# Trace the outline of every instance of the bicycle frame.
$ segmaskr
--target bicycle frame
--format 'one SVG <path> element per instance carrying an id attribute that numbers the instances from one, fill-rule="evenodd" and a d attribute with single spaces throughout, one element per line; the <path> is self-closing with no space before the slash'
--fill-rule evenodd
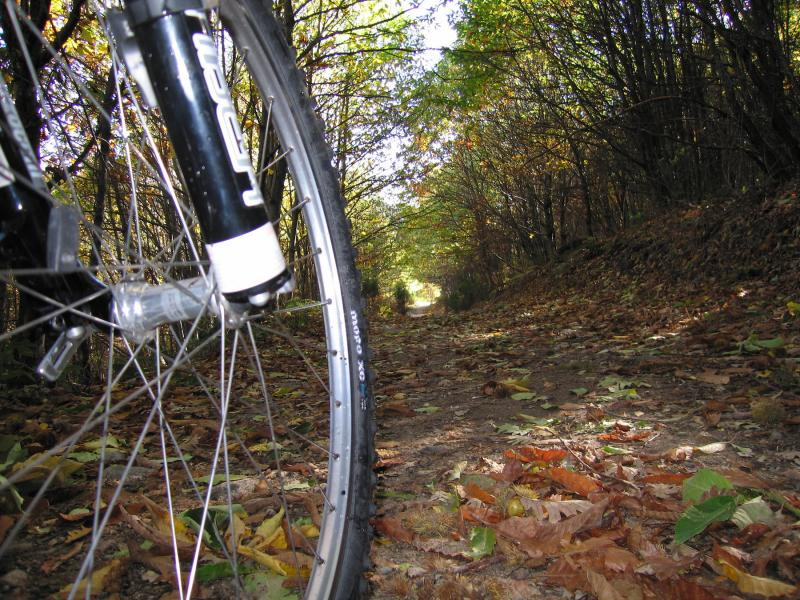
<path id="1" fill-rule="evenodd" d="M 127 0 L 124 12 L 108 15 L 117 51 L 137 82 L 146 102 L 159 106 L 185 187 L 196 213 L 214 276 L 150 286 L 140 281 L 108 285 L 78 270 L 76 222 L 70 223 L 70 214 L 55 207 L 4 81 L 0 85 L 0 269 L 13 269 L 20 292 L 58 307 L 59 319 L 50 319 L 50 325 L 63 333 L 38 369 L 48 380 L 56 378 L 93 322 L 115 325 L 139 339 L 162 323 L 193 318 L 207 308 L 218 315 L 223 304 L 231 314 L 241 314 L 251 306 L 262 306 L 275 294 L 290 290 L 293 283 L 264 203 L 240 130 L 204 11 L 211 7 L 200 0 Z"/>

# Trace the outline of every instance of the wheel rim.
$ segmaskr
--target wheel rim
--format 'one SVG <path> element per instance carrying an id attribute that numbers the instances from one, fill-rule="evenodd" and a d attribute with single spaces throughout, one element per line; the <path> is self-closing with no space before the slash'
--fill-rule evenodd
<path id="1" fill-rule="evenodd" d="M 42 465 L 61 460 L 35 487 L 27 501 L 51 497 L 73 455 L 86 451 L 88 441 L 96 446 L 97 459 L 80 468 L 85 474 L 96 469 L 92 514 L 87 521 L 93 531 L 73 580 L 72 597 L 92 593 L 78 584 L 110 563 L 104 539 L 116 541 L 117 529 L 140 523 L 153 539 L 152 526 L 173 542 L 172 565 L 187 580 L 180 588 L 181 598 L 197 590 L 197 567 L 211 554 L 224 555 L 236 565 L 250 560 L 225 539 L 226 532 L 216 528 L 222 550 L 197 542 L 188 561 L 182 538 L 193 539 L 183 520 L 176 518 L 201 500 L 204 507 L 224 499 L 230 528 L 239 487 L 230 478 L 245 467 L 268 490 L 261 495 L 292 516 L 312 517 L 315 509 L 322 513 L 321 531 L 311 553 L 292 526 L 285 532 L 296 570 L 312 564 L 311 578 L 301 586 L 304 597 L 326 597 L 331 593 L 346 532 L 346 511 L 341 509 L 349 492 L 353 382 L 347 312 L 327 220 L 304 132 L 296 124 L 289 94 L 277 84 L 279 77 L 260 44 L 259 34 L 240 4 L 231 2 L 223 8 L 239 48 L 251 58 L 253 78 L 266 93 L 265 108 L 281 139 L 281 147 L 293 150 L 276 156 L 288 161 L 294 208 L 283 216 L 291 220 L 301 204 L 300 229 L 307 229 L 309 254 L 295 257 L 296 266 L 313 263 L 318 290 L 315 298 L 283 306 L 262 318 L 249 318 L 234 331 L 206 318 L 166 326 L 152 339 L 138 344 L 113 329 L 98 334 L 108 345 L 106 383 L 97 402 L 80 413 L 86 415 L 81 426 L 58 437 L 37 461 L 29 461 L 7 475 L 6 493 Z M 126 232 L 107 233 L 119 223 L 105 227 L 87 258 L 95 263 L 90 270 L 109 284 L 128 277 L 164 281 L 207 273 L 191 211 L 175 212 L 176 222 L 165 224 L 180 231 L 165 244 L 150 241 L 158 214 L 168 215 L 167 206 L 185 206 L 179 185 L 169 183 L 170 160 L 160 152 L 164 139 L 143 127 L 151 119 L 121 85 L 113 124 L 129 143 L 118 143 L 113 169 L 124 169 L 141 187 L 131 184 Z M 149 504 L 138 516 L 127 511 L 130 480 L 140 464 L 151 464 L 159 454 L 164 477 L 162 498 L 167 510 L 162 514 Z M 188 457 L 195 446 L 184 415 L 196 420 L 201 412 L 179 398 L 189 388 L 209 405 L 205 420 L 220 423 L 215 439 L 204 443 L 208 456 Z M 25 560 L 15 551 L 39 518 L 32 514 L 13 529 L 0 548 L 0 559 Z M 46 162 L 58 155 L 59 166 L 70 156 L 55 145 L 57 136 L 69 141 L 69 131 L 60 131 L 66 121 L 50 110 L 51 129 L 42 152 Z M 322 402 L 329 423 L 314 423 L 308 435 L 306 413 L 291 414 L 292 400 L 308 396 Z M 254 451 L 246 420 L 259 416 L 268 426 L 268 452 Z M 306 378 L 285 376 L 265 365 L 265 360 L 292 369 L 306 368 Z M 119 416 L 141 410 L 138 433 L 133 436 Z M 81 198 L 79 177 L 66 173 L 63 182 L 72 198 Z M 307 320 L 323 330 L 316 343 L 297 316 L 316 310 Z M 279 467 L 305 465 L 325 486 Z M 260 413 L 239 388 L 244 380 L 248 392 L 259 390 Z M 216 344 L 220 357 L 212 370 L 205 353 Z M 214 478 L 222 473 L 226 484 L 203 486 L 202 477 Z M 204 508 L 198 526 L 204 531 L 214 512 Z M 228 583 L 236 593 L 243 593 L 244 578 L 234 578 Z M 160 183 L 160 204 L 153 206 L 152 182 Z M 3 279 L 19 283 L 20 273 L 4 272 Z M 75 573 L 78 562 L 74 557 L 61 565 Z M 82 76 L 73 64 L 61 77 Z M 265 352 L 258 343 L 266 337 L 274 344 Z M 326 466 L 313 454 L 324 448 Z M 120 461 L 117 444 L 127 451 L 126 461 Z M 121 222 L 122 207 L 108 210 Z M 54 305 L 49 313 L 72 314 Z M 275 386 L 279 379 L 293 390 Z M 85 91 L 72 81 L 74 93 Z M 273 164 L 261 162 L 259 171 Z M 124 511 L 123 524 L 115 522 Z M 292 423 L 300 417 L 302 428 Z"/>

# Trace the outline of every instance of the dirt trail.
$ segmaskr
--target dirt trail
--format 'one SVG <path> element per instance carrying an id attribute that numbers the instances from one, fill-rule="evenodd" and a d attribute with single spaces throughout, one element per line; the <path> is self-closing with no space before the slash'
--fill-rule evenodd
<path id="1" fill-rule="evenodd" d="M 720 578 L 719 555 L 716 573 L 704 563 L 714 545 L 728 547 L 738 528 L 716 523 L 680 548 L 671 547 L 676 522 L 688 506 L 681 496 L 681 482 L 704 466 L 724 476 L 738 488 L 769 490 L 800 509 L 796 493 L 800 482 L 800 445 L 798 441 L 800 322 L 767 285 L 756 293 L 688 297 L 676 302 L 662 298 L 573 296 L 568 300 L 508 300 L 458 315 L 398 319 L 373 325 L 379 429 L 378 511 L 371 577 L 373 598 L 543 598 L 606 597 L 725 598 L 738 594 L 732 575 Z M 739 547 L 761 557 L 755 567 L 747 560 L 737 562 L 741 570 L 789 586 L 797 584 L 797 550 L 777 561 L 767 532 L 760 545 Z M 575 520 L 607 501 L 616 508 L 601 511 L 593 523 L 579 527 Z M 513 501 L 523 500 L 524 515 L 511 519 Z M 619 557 L 617 563 L 596 561 L 610 552 Z M 565 501 L 584 502 L 557 515 Z M 536 514 L 552 528 L 546 531 L 535 522 Z M 639 537 L 654 541 L 649 554 Z M 797 528 L 788 534 L 799 549 Z M 784 510 L 778 520 L 791 517 L 791 510 Z M 482 546 L 481 534 L 493 539 Z"/>

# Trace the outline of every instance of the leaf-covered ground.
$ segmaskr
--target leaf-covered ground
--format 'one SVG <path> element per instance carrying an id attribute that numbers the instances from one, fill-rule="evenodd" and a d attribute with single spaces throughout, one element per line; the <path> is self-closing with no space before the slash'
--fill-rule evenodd
<path id="1" fill-rule="evenodd" d="M 374 325 L 379 423 L 379 499 L 371 578 L 373 598 L 511 598 L 690 599 L 799 597 L 800 559 L 800 292 L 797 288 L 797 237 L 783 236 L 781 227 L 796 227 L 792 219 L 763 233 L 774 238 L 763 250 L 737 259 L 735 239 L 718 230 L 712 250 L 699 249 L 695 262 L 653 251 L 647 235 L 601 253 L 595 264 L 566 262 L 541 280 L 463 314 L 398 319 Z M 688 227 L 706 235 L 699 215 L 687 215 Z M 702 275 L 701 281 L 668 270 L 673 264 Z M 727 260 L 744 270 L 729 276 L 719 268 Z M 626 275 L 609 266 L 633 259 Z M 770 262 L 776 251 L 794 262 Z"/>

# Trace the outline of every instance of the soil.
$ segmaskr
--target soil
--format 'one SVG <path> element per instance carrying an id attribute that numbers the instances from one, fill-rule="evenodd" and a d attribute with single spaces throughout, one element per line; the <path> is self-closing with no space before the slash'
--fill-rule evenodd
<path id="1" fill-rule="evenodd" d="M 442 315 L 417 310 L 408 317 L 375 323 L 372 334 L 378 406 L 378 510 L 370 579 L 373 598 L 711 598 L 750 597 L 721 565 L 738 540 L 736 526 L 715 524 L 680 547 L 672 544 L 676 523 L 690 504 L 683 501 L 680 482 L 705 467 L 723 475 L 750 498 L 766 492 L 795 508 L 783 514 L 788 524 L 798 519 L 800 474 L 800 319 L 797 239 L 782 233 L 797 228 L 796 206 L 788 219 L 774 220 L 784 210 L 771 204 L 743 211 L 742 218 L 765 230 L 758 233 L 784 242 L 765 246 L 762 252 L 703 252 L 687 267 L 688 250 L 651 252 L 665 237 L 645 228 L 623 245 L 618 239 L 600 248 L 588 244 L 564 261 L 525 278 L 512 290 L 465 313 Z M 579 536 L 568 529 L 550 550 L 536 551 L 537 535 L 509 532 L 508 497 L 522 493 L 544 501 L 611 497 L 616 514 Z M 768 541 L 739 544 L 738 549 L 752 553 L 738 564 L 743 572 L 782 584 L 769 592 L 797 595 L 798 566 L 797 550 L 781 567 L 769 558 Z M 545 461 L 521 463 L 535 474 L 508 475 L 517 450 L 561 450 L 567 468 L 598 483 L 597 491 L 582 495 L 580 485 L 565 485 L 548 476 L 557 470 Z M 631 539 L 631 532 L 644 532 L 664 558 L 692 554 L 691 565 L 654 577 L 643 566 L 653 562 Z M 613 550 L 627 553 L 628 565 L 597 563 L 597 555 L 576 548 L 603 537 L 614 538 Z M 709 216 L 695 210 L 672 230 L 698 249 Z M 493 531 L 494 547 L 481 555 L 473 537 L 476 529 Z M 662 500 L 660 518 L 639 509 L 653 494 Z M 726 261 L 739 265 L 735 273 L 719 270 Z M 796 525 L 790 536 L 798 546 Z"/>

